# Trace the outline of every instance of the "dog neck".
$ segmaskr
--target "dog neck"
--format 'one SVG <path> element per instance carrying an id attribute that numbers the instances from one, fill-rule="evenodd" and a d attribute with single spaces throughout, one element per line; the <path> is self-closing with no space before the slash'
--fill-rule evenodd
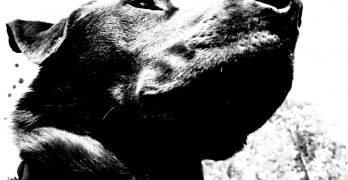
<path id="1" fill-rule="evenodd" d="M 31 91 L 27 92 L 18 102 L 14 116 L 14 122 L 17 128 L 21 130 L 29 131 L 33 128 L 51 126 L 76 132 L 86 133 L 88 132 L 87 128 L 93 125 L 98 119 L 102 119 L 109 110 L 111 106 L 106 97 L 96 96 L 96 94 L 104 94 L 99 92 L 94 92 L 94 93 L 85 86 L 79 86 L 83 83 L 76 84 L 77 79 L 72 79 L 70 73 L 73 73 L 67 69 L 62 69 L 58 66 L 53 72 L 51 67 L 49 71 L 43 66 L 37 77 L 30 86 Z M 81 93 L 83 88 L 85 93 Z M 35 121 L 35 119 L 40 119 L 39 121 Z"/>

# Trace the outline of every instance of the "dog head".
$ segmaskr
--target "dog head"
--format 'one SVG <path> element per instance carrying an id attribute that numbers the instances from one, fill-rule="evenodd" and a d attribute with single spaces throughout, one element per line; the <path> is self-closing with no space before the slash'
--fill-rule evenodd
<path id="1" fill-rule="evenodd" d="M 70 108 L 68 117 L 76 119 L 96 119 L 105 120 L 127 114 L 125 119 L 172 120 L 184 121 L 185 125 L 190 124 L 206 124 L 203 118 L 214 119 L 220 127 L 224 127 L 224 122 L 243 117 L 243 119 L 259 119 L 247 125 L 257 127 L 267 119 L 283 101 L 291 87 L 293 55 L 301 19 L 302 4 L 297 0 L 200 0 L 194 1 L 172 0 L 99 0 L 87 4 L 76 10 L 67 18 L 56 24 L 17 20 L 7 24 L 10 44 L 14 51 L 24 53 L 28 59 L 41 66 L 40 73 L 32 85 L 33 93 L 25 97 L 19 105 L 35 115 L 48 116 L 52 113 L 51 120 L 62 114 L 57 112 L 61 108 Z M 71 110 L 76 103 L 84 107 L 84 111 Z M 35 99 L 35 105 L 29 106 L 22 105 L 29 99 Z M 42 114 L 48 106 L 52 105 L 56 110 L 51 109 Z M 206 125 L 210 126 L 212 122 L 207 122 Z"/>

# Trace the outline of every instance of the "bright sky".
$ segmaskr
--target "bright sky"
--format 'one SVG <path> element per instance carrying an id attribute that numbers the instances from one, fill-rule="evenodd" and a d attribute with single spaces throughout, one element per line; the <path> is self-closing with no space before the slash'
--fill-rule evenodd
<path id="1" fill-rule="evenodd" d="M 318 101 L 329 110 L 337 111 L 341 111 L 344 115 L 347 110 L 348 94 L 348 57 L 347 53 L 348 49 L 348 12 L 347 14 L 348 1 L 342 0 L 318 0 L 314 1 L 304 0 L 303 26 L 301 28 L 301 33 L 296 52 L 295 71 L 295 76 L 294 87 L 292 93 L 296 98 Z"/>
<path id="2" fill-rule="evenodd" d="M 346 112 L 348 101 L 348 57 L 347 53 L 348 49 L 348 12 L 347 14 L 348 1 L 344 0 L 304 0 L 304 5 L 303 24 L 301 28 L 301 33 L 296 52 L 295 75 L 295 79 L 293 89 L 291 93 L 291 98 L 301 100 L 305 99 L 314 102 L 318 102 L 329 117 L 334 117 L 339 116 L 344 119 L 348 116 Z M 24 67 L 22 64 L 27 62 L 21 54 L 15 54 L 8 48 L 5 23 L 15 19 L 40 20 L 50 22 L 56 22 L 67 15 L 73 10 L 81 4 L 90 0 L 61 0 L 57 1 L 39 0 L 10 0 L 0 6 L 0 80 L 1 85 L 0 92 L 0 143 L 2 144 L 4 137 L 7 137 L 8 132 L 2 130 L 4 125 L 2 117 L 14 103 L 7 97 L 9 92 L 14 92 L 12 99 L 18 97 L 24 86 L 17 83 L 23 73 L 27 74 L 24 79 L 35 75 L 32 70 L 32 66 L 28 63 Z M 0 163 L 0 179 L 4 179 L 2 172 L 13 171 L 13 166 L 16 166 L 17 161 L 8 161 L 8 164 Z M 6 147 L 0 149 L 0 161 L 4 162 L 2 158 L 15 154 L 15 149 Z M 342 122 L 342 131 L 336 132 L 343 132 L 348 126 L 343 120 Z M 14 68 L 14 63 L 20 63 L 20 68 Z M 17 84 L 17 89 L 13 90 L 11 86 Z M 342 134 L 338 134 L 339 137 L 346 138 Z"/>

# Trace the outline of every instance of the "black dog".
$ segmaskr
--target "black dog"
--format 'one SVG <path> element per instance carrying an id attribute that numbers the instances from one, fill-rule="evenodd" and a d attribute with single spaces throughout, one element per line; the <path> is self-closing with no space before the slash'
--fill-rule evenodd
<path id="1" fill-rule="evenodd" d="M 225 159 L 241 148 L 246 136 L 258 128 L 267 120 L 283 101 L 291 87 L 293 76 L 293 54 L 300 24 L 302 5 L 298 0 L 199 0 L 192 1 L 165 0 L 99 0 L 85 5 L 75 11 L 67 18 L 54 25 L 48 23 L 17 20 L 7 24 L 10 45 L 15 52 L 26 54 L 28 59 L 41 66 L 40 72 L 31 85 L 31 90 L 20 99 L 13 117 L 16 140 L 23 162 L 19 169 L 20 179 L 88 179 L 92 180 L 109 179 L 148 179 L 152 180 L 179 179 L 202 179 L 201 159 Z"/>

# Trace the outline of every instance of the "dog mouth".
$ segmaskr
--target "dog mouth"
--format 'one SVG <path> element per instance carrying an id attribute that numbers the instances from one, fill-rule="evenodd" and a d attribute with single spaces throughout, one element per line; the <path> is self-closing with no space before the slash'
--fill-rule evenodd
<path id="1" fill-rule="evenodd" d="M 222 61 L 211 63 L 212 59 L 202 62 L 191 67 L 184 73 L 175 77 L 169 81 L 163 83 L 154 78 L 137 87 L 137 91 L 138 101 L 141 105 L 141 110 L 148 116 L 145 118 L 164 119 L 171 118 L 184 119 L 183 117 L 190 116 L 195 117 L 199 114 L 204 114 L 208 117 L 217 120 L 227 118 L 219 115 L 226 114 L 237 116 L 246 109 L 251 108 L 257 103 L 260 107 L 264 103 L 268 103 L 274 99 L 283 99 L 291 87 L 292 77 L 292 67 L 293 53 L 285 47 L 272 48 L 263 46 L 264 50 L 260 51 L 256 46 L 262 46 L 259 41 L 254 44 L 247 43 L 256 51 L 245 54 L 242 52 L 244 47 L 238 50 L 233 50 L 228 46 L 217 47 L 222 55 L 228 57 L 228 60 L 216 54 L 208 54 L 202 56 L 214 56 L 216 60 Z M 274 37 L 274 41 L 278 41 L 278 37 Z M 259 35 L 249 35 L 253 38 Z M 241 51 L 238 54 L 231 51 Z M 264 33 L 268 36 L 268 32 L 260 32 Z M 272 44 L 267 40 L 266 44 Z M 275 104 L 281 103 L 277 101 Z"/>
<path id="2" fill-rule="evenodd" d="M 286 27 L 282 29 L 272 29 L 267 25 L 263 30 L 255 29 L 248 32 L 247 33 L 239 29 L 237 35 L 220 35 L 219 32 L 209 33 L 203 33 L 194 36 L 188 40 L 179 42 L 164 50 L 171 55 L 168 57 L 179 57 L 180 61 L 185 61 L 182 66 L 174 65 L 172 60 L 163 60 L 163 62 L 157 62 L 149 65 L 143 69 L 139 76 L 139 80 L 136 86 L 136 96 L 140 97 L 147 96 L 151 97 L 178 91 L 175 89 L 184 89 L 197 79 L 205 79 L 205 74 L 212 74 L 221 73 L 216 78 L 223 79 L 227 82 L 231 82 L 231 76 L 238 76 L 238 73 L 223 73 L 221 72 L 236 71 L 235 67 L 237 67 L 241 64 L 250 63 L 250 66 L 258 65 L 260 69 L 264 68 L 266 70 L 265 66 L 275 67 L 277 63 L 288 64 L 292 64 L 294 50 L 298 34 L 297 26 L 292 30 L 285 33 L 285 29 L 290 29 Z M 215 84 L 211 82 L 202 81 L 195 84 Z M 247 66 L 243 65 L 242 69 L 249 71 Z M 267 55 L 275 54 L 275 58 Z"/>
<path id="3" fill-rule="evenodd" d="M 246 34 L 231 42 L 225 40 L 218 43 L 213 43 L 205 41 L 195 44 L 186 45 L 185 43 L 178 43 L 166 50 L 186 61 L 192 61 L 180 67 L 175 67 L 176 65 L 170 64 L 170 60 L 159 63 L 158 62 L 148 66 L 141 71 L 138 82 L 136 86 L 136 95 L 141 99 L 148 99 L 153 102 L 153 98 L 160 99 L 165 99 L 170 96 L 177 97 L 188 97 L 187 101 L 192 97 L 196 96 L 194 102 L 201 98 L 205 97 L 203 91 L 206 94 L 213 93 L 215 99 L 219 99 L 219 89 L 231 89 L 225 87 L 233 85 L 236 80 L 245 72 L 256 75 L 262 75 L 263 71 L 269 70 L 269 68 L 276 67 L 278 63 L 291 65 L 286 68 L 291 68 L 293 57 L 292 41 L 284 40 L 283 42 L 279 36 L 271 33 L 267 29 Z M 230 100 L 224 96 L 220 99 Z M 257 71 L 252 72 L 255 67 Z M 202 93 L 194 93 L 198 91 Z M 287 73 L 290 70 L 286 69 Z M 189 90 L 191 88 L 196 90 Z M 230 92 L 223 92 L 227 94 Z M 176 100 L 169 100 L 173 102 Z M 250 83 L 253 83 L 251 79 Z"/>
<path id="4" fill-rule="evenodd" d="M 259 10 L 262 6 L 262 11 L 248 13 L 242 12 L 228 15 L 236 19 L 218 19 L 218 24 L 206 21 L 205 25 L 200 31 L 180 39 L 168 47 L 161 50 L 162 59 L 148 65 L 140 71 L 135 87 L 135 95 L 140 104 L 151 104 L 146 111 L 151 111 L 155 109 L 166 109 L 162 112 L 179 108 L 167 104 L 180 104 L 180 101 L 185 101 L 187 105 L 181 110 L 196 106 L 203 108 L 217 104 L 229 106 L 233 104 L 243 104 L 248 107 L 244 102 L 253 103 L 261 99 L 267 101 L 260 96 L 267 97 L 278 96 L 282 98 L 290 90 L 292 79 L 292 68 L 293 54 L 298 35 L 298 29 L 301 24 L 301 16 L 302 10 L 301 5 L 292 0 L 274 7 L 261 1 L 254 4 Z"/>

